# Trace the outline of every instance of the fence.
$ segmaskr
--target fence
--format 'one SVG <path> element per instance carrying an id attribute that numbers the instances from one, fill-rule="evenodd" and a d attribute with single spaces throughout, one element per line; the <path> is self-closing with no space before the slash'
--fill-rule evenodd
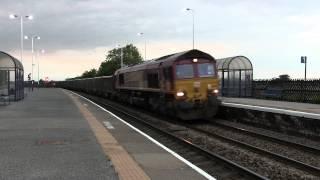
<path id="1" fill-rule="evenodd" d="M 316 80 L 307 80 L 307 81 L 296 79 L 298 80 L 289 80 L 274 79 L 270 80 L 257 80 L 253 81 L 253 93 L 252 95 L 254 98 L 269 99 L 288 101 L 302 102 L 315 103 L 320 104 L 320 79 Z"/>

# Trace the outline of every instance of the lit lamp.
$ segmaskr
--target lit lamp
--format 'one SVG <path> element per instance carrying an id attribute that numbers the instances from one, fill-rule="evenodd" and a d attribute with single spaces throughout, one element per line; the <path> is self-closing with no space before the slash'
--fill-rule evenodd
<path id="1" fill-rule="evenodd" d="M 24 19 L 31 20 L 33 19 L 33 16 L 31 15 L 27 15 L 23 16 L 15 14 L 10 14 L 9 17 L 11 19 L 19 19 L 20 17 L 20 46 L 21 50 L 20 52 L 21 58 L 20 56 L 21 60 L 22 63 L 23 59 L 23 39 L 24 35 L 23 30 L 23 24 L 24 20 L 23 22 Z"/>

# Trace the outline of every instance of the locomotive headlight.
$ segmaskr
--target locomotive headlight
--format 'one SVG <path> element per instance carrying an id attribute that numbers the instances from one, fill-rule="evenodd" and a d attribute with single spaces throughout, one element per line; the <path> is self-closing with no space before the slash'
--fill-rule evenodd
<path id="1" fill-rule="evenodd" d="M 199 59 L 195 58 L 193 60 L 194 63 L 198 62 L 198 60 Z"/>
<path id="2" fill-rule="evenodd" d="M 214 92 L 212 93 L 218 94 L 220 92 L 218 91 L 220 90 L 216 89 L 212 91 Z"/>
<path id="3" fill-rule="evenodd" d="M 179 97 L 181 97 L 185 95 L 185 93 L 181 91 L 179 91 L 175 94 Z"/>

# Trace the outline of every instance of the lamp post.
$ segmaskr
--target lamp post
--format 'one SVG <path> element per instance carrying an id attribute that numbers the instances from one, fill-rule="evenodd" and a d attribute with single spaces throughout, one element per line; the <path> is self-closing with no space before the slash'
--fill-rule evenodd
<path id="1" fill-rule="evenodd" d="M 40 75 L 39 77 L 40 72 L 39 69 L 40 71 L 39 65 L 40 67 L 39 63 L 40 65 L 39 54 L 39 53 L 44 54 L 45 52 L 45 50 L 43 49 L 39 50 L 38 49 L 37 54 L 38 68 L 38 87 L 39 89 L 40 81 L 39 83 L 40 78 L 39 80 Z"/>
<path id="2" fill-rule="evenodd" d="M 40 40 L 40 36 L 37 36 L 35 35 L 31 37 L 32 49 L 32 80 L 34 80 L 34 76 L 33 72 L 34 66 L 34 41 L 35 39 Z M 25 39 L 28 39 L 30 37 L 26 36 L 25 35 Z"/>
<path id="3" fill-rule="evenodd" d="M 9 17 L 11 19 L 19 19 L 20 17 L 20 49 L 21 47 L 20 52 L 21 64 L 23 60 L 23 39 L 24 35 L 23 30 L 23 23 L 24 21 L 22 20 L 26 19 L 31 20 L 33 19 L 33 16 L 31 15 L 27 15 L 23 16 L 15 14 L 10 14 Z"/>
<path id="4" fill-rule="evenodd" d="M 306 82 L 307 68 L 307 56 L 301 56 L 301 63 L 304 63 L 305 65 L 305 75 L 304 79 Z"/>
<path id="5" fill-rule="evenodd" d="M 195 20 L 194 15 L 194 9 L 188 8 L 184 9 L 187 11 L 190 11 L 192 14 L 192 36 L 193 40 L 192 38 L 193 46 L 193 50 L 194 48 L 194 18 Z"/>
<path id="6" fill-rule="evenodd" d="M 146 55 L 146 38 L 144 37 L 144 41 L 145 39 L 144 44 L 145 58 L 144 57 L 145 62 L 147 60 Z M 144 36 L 144 33 L 142 32 L 138 33 L 137 35 L 142 37 L 143 36 Z"/>
<path id="7" fill-rule="evenodd" d="M 120 48 L 120 56 L 121 64 L 121 68 L 123 68 L 123 47 L 120 47 L 120 45 L 118 43 L 117 47 Z"/>

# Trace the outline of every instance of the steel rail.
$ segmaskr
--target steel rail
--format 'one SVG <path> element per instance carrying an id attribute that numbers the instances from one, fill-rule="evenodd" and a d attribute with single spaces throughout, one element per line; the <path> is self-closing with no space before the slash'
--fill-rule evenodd
<path id="1" fill-rule="evenodd" d="M 118 114 L 124 115 L 133 119 L 134 120 L 128 120 L 132 123 L 139 123 L 143 125 L 144 127 L 146 126 L 151 129 L 158 132 L 160 134 L 165 136 L 183 146 L 187 146 L 198 154 L 200 155 L 200 154 L 207 157 L 208 158 L 216 160 L 222 162 L 227 165 L 233 168 L 238 170 L 240 173 L 254 179 L 257 179 L 265 180 L 270 179 L 253 171 L 236 163 L 229 160 L 219 155 L 209 151 L 201 147 L 175 135 L 162 129 L 157 127 L 151 123 L 144 120 L 140 118 L 125 111 L 118 107 L 114 107 L 114 106 L 101 101 L 99 98 L 94 97 L 86 95 L 83 95 L 95 102 L 105 107 L 108 107 L 108 110 L 112 109 L 111 111 L 114 113 Z"/>
<path id="2" fill-rule="evenodd" d="M 316 176 L 320 176 L 320 168 L 314 166 L 289 158 L 282 155 L 277 154 L 267 150 L 265 150 L 243 142 L 229 138 L 225 136 L 206 131 L 197 127 L 189 126 L 191 125 L 186 125 L 187 128 L 194 130 L 201 133 L 205 134 L 210 137 L 220 139 L 227 142 L 235 144 L 242 147 L 260 154 L 264 154 L 281 162 L 290 164 L 296 168 L 312 174 Z"/>
<path id="3" fill-rule="evenodd" d="M 222 127 L 223 128 L 228 129 L 242 133 L 246 134 L 253 137 L 257 137 L 270 141 L 288 146 L 292 146 L 301 150 L 308 151 L 308 152 L 320 155 L 320 149 L 306 145 L 299 143 L 294 142 L 285 140 L 278 138 L 270 136 L 256 132 L 247 129 L 231 126 L 224 124 L 216 122 L 212 122 L 211 124 Z"/>

